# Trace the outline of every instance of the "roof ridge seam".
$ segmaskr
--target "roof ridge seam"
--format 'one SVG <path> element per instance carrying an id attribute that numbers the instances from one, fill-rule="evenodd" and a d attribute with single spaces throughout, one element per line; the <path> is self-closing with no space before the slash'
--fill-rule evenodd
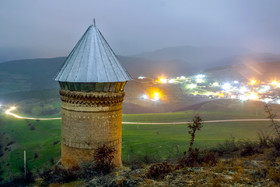
<path id="1" fill-rule="evenodd" d="M 127 71 L 125 67 L 119 62 L 117 65 L 119 68 L 125 71 L 126 75 L 125 76 L 123 71 L 120 72 L 124 75 L 122 76 L 126 78 L 124 79 L 130 78 L 128 79 L 132 80 L 132 78 L 128 72 Z M 111 56 L 113 56 L 119 61 L 116 55 L 110 46 L 105 38 L 101 32 L 100 33 L 101 35 L 104 40 L 110 49 L 110 51 L 114 54 Z"/>
<path id="2" fill-rule="evenodd" d="M 102 66 L 103 64 L 105 74 L 107 79 L 106 82 L 109 82 L 109 79 L 108 74 L 106 70 L 103 56 L 101 51 L 99 48 L 99 52 L 102 60 Z M 101 42 L 100 36 L 99 38 L 97 33 L 97 38 L 98 42 L 100 42 L 104 50 L 105 52 L 105 49 L 103 45 L 102 44 L 102 40 Z M 97 31 L 98 33 L 98 30 Z"/>
<path id="3" fill-rule="evenodd" d="M 112 63 L 110 58 L 108 58 L 110 64 L 115 76 L 118 81 L 119 81 L 119 79 L 115 71 Z M 105 49 L 104 44 L 104 42 L 103 44 L 104 40 L 100 40 L 103 47 Z M 108 56 L 107 50 L 105 50 L 104 50 L 107 56 Z M 98 29 L 98 34 L 100 34 L 100 32 Z M 102 37 L 102 36 L 103 35 L 99 36 Z"/>

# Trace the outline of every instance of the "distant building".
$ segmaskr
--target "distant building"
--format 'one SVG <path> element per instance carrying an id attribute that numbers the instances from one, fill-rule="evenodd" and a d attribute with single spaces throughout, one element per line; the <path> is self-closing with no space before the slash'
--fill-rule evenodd
<path id="1" fill-rule="evenodd" d="M 132 80 L 132 78 L 121 64 L 105 39 L 94 23 L 87 30 L 69 55 L 55 79 L 59 84 L 61 89 L 60 94 L 62 102 L 62 125 L 61 134 L 62 138 L 61 145 L 61 161 L 63 166 L 70 167 L 77 165 L 86 160 L 92 160 L 96 148 L 104 144 L 117 150 L 113 161 L 116 166 L 121 166 L 122 123 L 122 104 L 124 96 L 124 87 L 127 81 Z"/>

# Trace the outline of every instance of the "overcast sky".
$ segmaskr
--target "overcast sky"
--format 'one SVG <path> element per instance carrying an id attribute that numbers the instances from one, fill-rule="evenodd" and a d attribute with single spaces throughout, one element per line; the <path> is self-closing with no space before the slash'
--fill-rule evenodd
<path id="1" fill-rule="evenodd" d="M 68 55 L 71 50 L 88 27 L 92 22 L 92 18 L 96 18 L 97 26 L 117 54 L 126 55 L 130 55 L 134 54 L 166 47 L 185 45 L 198 46 L 226 46 L 247 48 L 258 51 L 280 53 L 280 0 L 98 0 L 0 0 L 0 55 L 6 53 L 15 52 L 14 56 L 26 58 L 39 57 L 49 57 L 64 56 Z"/>

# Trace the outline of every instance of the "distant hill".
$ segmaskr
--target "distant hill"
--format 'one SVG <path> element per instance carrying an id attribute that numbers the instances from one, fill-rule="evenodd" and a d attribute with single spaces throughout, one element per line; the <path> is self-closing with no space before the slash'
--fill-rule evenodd
<path id="1" fill-rule="evenodd" d="M 58 84 L 53 79 L 59 70 L 66 58 L 67 57 L 59 57 L 57 58 L 33 59 L 19 60 L 0 63 L 0 94 L 22 91 L 35 90 L 43 89 L 54 88 L 58 87 Z M 161 74 L 170 75 L 175 75 L 179 72 L 187 72 L 189 73 L 194 71 L 193 67 L 189 67 L 185 62 L 179 60 L 161 61 L 156 61 L 144 59 L 133 57 L 119 56 L 118 58 L 132 76 L 133 77 L 137 77 L 141 75 L 155 77 L 159 76 Z"/>
<path id="2" fill-rule="evenodd" d="M 161 49 L 153 52 L 145 53 L 131 57 L 125 56 L 118 56 L 119 59 L 133 77 L 144 76 L 155 78 L 162 74 L 171 77 L 183 75 L 187 76 L 193 74 L 205 71 L 205 72 L 218 78 L 227 78 L 232 79 L 232 77 L 240 78 L 241 77 L 250 77 L 255 76 L 258 71 L 262 73 L 262 76 L 258 75 L 262 78 L 264 77 L 277 75 L 278 62 L 280 62 L 280 55 L 265 53 L 260 54 L 260 53 L 255 54 L 248 50 L 244 49 L 213 47 L 203 47 L 181 46 Z M 11 61 L 0 63 L 0 94 L 24 91 L 57 88 L 58 84 L 53 79 L 67 57 L 59 57 L 57 58 L 31 59 Z M 254 73 L 253 69 L 257 67 L 259 70 Z"/>
<path id="3" fill-rule="evenodd" d="M 253 61 L 249 61 L 247 62 L 231 65 L 222 66 L 215 68 L 213 68 L 203 71 L 209 76 L 215 77 L 218 80 L 226 81 L 229 80 L 245 80 L 256 79 L 264 81 L 270 81 L 276 79 L 280 80 L 280 73 L 279 75 L 280 65 L 280 61 L 271 61 L 258 63 Z"/>
<path id="4" fill-rule="evenodd" d="M 221 66 L 236 64 L 241 62 L 245 59 L 253 59 L 259 62 L 276 61 L 276 60 L 280 61 L 280 55 L 268 53 L 259 53 L 251 51 L 247 49 L 240 48 L 220 47 L 210 47 L 212 46 L 205 47 L 183 46 L 176 47 L 172 47 L 160 49 L 152 52 L 149 52 L 135 55 L 142 58 L 150 59 L 155 61 L 159 60 L 166 60 L 168 61 L 173 60 L 177 60 L 182 61 L 181 63 L 185 62 L 190 67 L 195 68 L 201 71 L 210 68 Z"/>
<path id="5" fill-rule="evenodd" d="M 136 57 L 119 56 L 119 59 L 122 63 L 127 69 L 130 74 L 134 77 L 143 76 L 153 77 L 154 78 L 159 76 L 163 74 L 167 76 L 176 76 L 179 74 L 183 74 L 185 75 L 190 74 L 197 70 L 194 66 L 190 64 L 185 61 L 176 59 L 164 60 L 155 60 Z"/>
<path id="6" fill-rule="evenodd" d="M 44 59 L 35 59 L 21 60 L 6 62 L 0 64 L 0 94 L 12 92 L 22 91 L 35 90 L 57 87 L 57 83 L 53 79 L 56 74 L 58 70 L 61 66 L 65 59 L 65 57 L 58 57 L 60 58 Z"/>

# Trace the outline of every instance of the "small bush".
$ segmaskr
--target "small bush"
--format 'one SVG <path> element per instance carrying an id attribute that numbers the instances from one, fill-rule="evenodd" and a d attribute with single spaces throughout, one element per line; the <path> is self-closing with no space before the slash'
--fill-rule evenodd
<path id="1" fill-rule="evenodd" d="M 60 182 L 65 183 L 73 181 L 78 179 L 79 174 L 78 169 L 79 171 L 79 167 L 75 167 L 67 169 L 62 168 L 64 167 L 57 167 L 59 166 L 55 167 L 54 172 L 53 170 L 52 176 L 53 174 L 56 178 L 55 182 Z"/>
<path id="2" fill-rule="evenodd" d="M 9 146 L 15 143 L 15 141 L 11 141 L 6 145 Z"/>
<path id="3" fill-rule="evenodd" d="M 254 145 L 253 143 L 246 142 L 240 153 L 240 156 L 251 156 L 258 153 L 260 153 L 263 151 L 260 151 L 257 146 L 258 145 Z"/>
<path id="4" fill-rule="evenodd" d="M 39 169 L 37 169 L 37 172 L 40 177 L 45 181 L 52 182 L 52 180 L 51 180 L 53 177 L 52 172 L 54 172 L 50 169 L 44 169 L 43 171 L 39 171 Z"/>
<path id="5" fill-rule="evenodd" d="M 259 143 L 258 141 L 259 145 L 259 147 L 262 148 L 269 148 L 270 146 L 270 136 L 266 134 L 263 133 L 265 132 L 260 131 L 258 134 Z"/>
<path id="6" fill-rule="evenodd" d="M 80 166 L 80 173 L 81 171 L 80 177 L 84 179 L 88 179 L 86 180 L 93 178 L 91 177 L 96 176 L 100 174 L 100 173 L 97 172 L 95 168 L 96 167 L 95 162 L 83 162 Z"/>
<path id="7" fill-rule="evenodd" d="M 61 142 L 58 140 L 57 140 L 53 142 L 53 145 L 55 145 Z"/>
<path id="8" fill-rule="evenodd" d="M 199 165 L 199 149 L 195 148 L 197 149 L 195 149 L 191 152 L 190 152 L 188 156 L 186 152 L 184 152 L 183 158 L 179 160 L 178 165 L 177 163 L 176 169 L 180 169 L 186 167 L 194 167 Z"/>
<path id="9" fill-rule="evenodd" d="M 34 182 L 34 176 L 32 172 L 28 169 L 27 170 L 26 177 L 23 172 L 23 168 L 20 168 L 21 172 L 21 175 L 17 176 L 13 176 L 10 180 L 2 184 L 4 186 L 12 186 L 10 187 L 17 186 L 17 187 L 24 186 L 29 186 L 29 184 Z"/>
<path id="10" fill-rule="evenodd" d="M 216 157 L 215 153 L 211 152 L 204 152 L 203 157 L 201 159 L 202 164 L 206 164 L 208 166 L 214 166 L 216 165 L 218 161 Z"/>
<path id="11" fill-rule="evenodd" d="M 55 164 L 55 163 L 53 158 L 52 158 L 48 161 L 53 165 Z"/>
<path id="12" fill-rule="evenodd" d="M 275 150 L 280 152 L 280 138 L 276 137 L 275 138 L 271 138 L 270 141 L 272 145 Z"/>
<path id="13" fill-rule="evenodd" d="M 218 153 L 218 156 L 223 156 L 225 154 L 232 154 L 232 153 L 237 151 L 241 148 L 240 147 L 237 142 L 236 142 L 234 138 L 233 138 L 229 140 L 227 140 L 223 143 L 218 144 L 217 147 L 210 149 L 211 153 L 212 152 Z"/>
<path id="14" fill-rule="evenodd" d="M 161 162 L 163 163 L 159 163 L 151 165 L 147 174 L 147 177 L 153 179 L 162 179 L 168 174 L 172 171 L 172 169 L 171 165 L 170 165 L 166 162 Z"/>
<path id="15" fill-rule="evenodd" d="M 94 160 L 96 165 L 95 166 L 95 170 L 100 173 L 104 175 L 110 173 L 115 167 L 116 166 L 112 163 L 113 157 L 114 159 L 114 154 L 116 150 L 114 148 L 108 147 L 104 144 L 102 147 L 98 147 L 95 151 L 94 156 Z"/>
<path id="16" fill-rule="evenodd" d="M 195 138 L 196 132 L 200 130 L 203 126 L 202 120 L 200 116 L 198 115 L 196 115 L 193 119 L 191 124 L 188 125 L 189 130 L 190 129 L 188 132 L 191 136 L 191 138 L 188 152 L 190 153 L 188 154 L 191 154 L 193 149 L 193 145 L 195 141 Z"/>
<path id="17" fill-rule="evenodd" d="M 33 126 L 29 126 L 29 128 L 31 131 L 36 130 L 36 128 L 32 125 Z"/>

